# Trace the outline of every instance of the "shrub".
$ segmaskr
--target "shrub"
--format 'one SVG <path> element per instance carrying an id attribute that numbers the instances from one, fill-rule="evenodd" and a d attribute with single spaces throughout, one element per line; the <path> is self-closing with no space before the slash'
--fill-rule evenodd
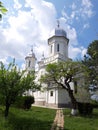
<path id="1" fill-rule="evenodd" d="M 91 103 L 93 107 L 94 108 L 98 108 L 98 102 L 94 100 L 92 100 Z"/>
<path id="2" fill-rule="evenodd" d="M 92 114 L 93 110 L 93 108 L 92 104 L 88 103 L 82 103 L 78 102 L 78 109 L 80 114 L 84 115 L 88 115 Z"/>
<path id="3" fill-rule="evenodd" d="M 31 104 L 35 103 L 34 102 L 34 97 L 32 96 L 19 96 L 18 98 L 17 96 L 16 103 L 15 101 L 14 106 L 19 108 L 26 109 L 30 109 L 31 108 Z"/>
<path id="4" fill-rule="evenodd" d="M 31 108 L 31 104 L 35 103 L 34 102 L 34 97 L 30 96 L 23 96 L 25 97 L 24 104 L 24 109 L 30 109 Z"/>

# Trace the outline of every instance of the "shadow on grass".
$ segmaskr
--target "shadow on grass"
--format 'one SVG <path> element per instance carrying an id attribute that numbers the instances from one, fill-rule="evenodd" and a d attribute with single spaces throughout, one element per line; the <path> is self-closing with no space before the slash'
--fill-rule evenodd
<path id="1" fill-rule="evenodd" d="M 10 124 L 12 125 L 13 129 L 14 130 L 47 130 L 51 129 L 51 126 L 52 122 L 50 121 L 44 121 L 36 119 L 36 117 L 34 118 L 35 117 L 30 118 L 32 117 L 24 117 L 26 116 L 22 117 L 20 115 L 20 117 L 14 114 L 10 113 L 10 115 L 8 119 Z"/>
<path id="2" fill-rule="evenodd" d="M 54 130 L 58 129 L 56 130 L 68 130 L 70 129 L 59 127 L 58 127 Z"/>
<path id="3" fill-rule="evenodd" d="M 93 109 L 93 112 L 92 113 L 87 115 L 83 114 L 81 114 L 78 112 L 79 113 L 75 116 L 72 116 L 71 113 L 71 109 L 66 109 L 63 111 L 64 113 L 63 112 L 64 116 L 71 117 L 79 117 L 90 118 L 94 119 L 93 118 L 95 119 L 96 118 L 97 120 L 98 116 L 98 107 L 97 109 Z"/>
<path id="4" fill-rule="evenodd" d="M 87 117 L 92 118 L 96 119 L 94 118 L 98 119 L 98 108 L 96 109 L 94 109 L 92 114 L 89 116 Z"/>

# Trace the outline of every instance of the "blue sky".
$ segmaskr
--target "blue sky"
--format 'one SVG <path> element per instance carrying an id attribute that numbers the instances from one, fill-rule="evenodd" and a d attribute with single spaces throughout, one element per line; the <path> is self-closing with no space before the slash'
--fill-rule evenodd
<path id="1" fill-rule="evenodd" d="M 35 54 L 37 58 L 39 61 L 41 57 L 43 52 L 44 52 L 46 58 L 48 55 L 48 51 L 47 40 L 57 24 L 56 22 L 58 18 L 60 22 L 60 27 L 66 30 L 67 34 L 67 36 L 69 39 L 69 57 L 73 59 L 81 59 L 86 52 L 88 46 L 92 41 L 97 40 L 98 40 L 98 10 L 97 8 L 98 4 L 98 0 L 2 0 L 2 1 L 4 5 L 8 10 L 7 14 L 3 16 L 2 22 L 1 20 L 0 23 L 0 52 L 1 50 L 0 57 L 0 61 L 3 61 L 6 65 L 13 58 L 15 58 L 17 63 L 18 64 L 22 67 L 24 67 L 25 60 L 25 56 L 29 53 L 30 53 L 31 47 L 33 44 L 33 49 Z"/>

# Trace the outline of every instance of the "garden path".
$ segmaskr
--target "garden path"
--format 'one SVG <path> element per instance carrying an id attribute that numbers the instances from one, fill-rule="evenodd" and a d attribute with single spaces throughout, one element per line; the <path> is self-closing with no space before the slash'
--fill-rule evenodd
<path id="1" fill-rule="evenodd" d="M 64 130 L 64 119 L 63 110 L 62 109 L 58 109 L 56 113 L 56 115 L 54 121 L 52 125 L 51 130 Z"/>

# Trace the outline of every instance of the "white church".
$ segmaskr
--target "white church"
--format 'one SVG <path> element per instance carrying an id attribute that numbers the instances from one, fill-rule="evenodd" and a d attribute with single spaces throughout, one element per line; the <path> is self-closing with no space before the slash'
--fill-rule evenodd
<path id="1" fill-rule="evenodd" d="M 36 72 L 36 82 L 40 82 L 37 80 L 40 79 L 41 75 L 45 74 L 45 68 L 47 64 L 62 61 L 66 61 L 71 59 L 68 56 L 68 50 L 69 38 L 68 40 L 66 31 L 59 26 L 59 22 L 57 26 L 54 30 L 51 37 L 49 37 L 48 42 L 47 40 L 48 44 L 49 56 L 46 58 L 44 58 L 44 54 L 40 61 L 38 61 L 38 70 Z M 33 92 L 29 92 L 34 96 L 35 100 L 35 104 L 38 105 L 50 107 L 62 107 L 69 106 L 70 104 L 70 99 L 68 95 L 68 94 L 65 89 L 61 88 L 62 87 L 58 88 L 57 86 L 45 85 L 44 83 L 42 90 L 42 91 L 35 90 L 37 91 Z M 34 70 L 35 70 L 36 57 L 32 48 L 31 52 L 33 52 L 29 55 L 25 57 L 26 67 L 27 71 Z M 73 87 L 73 84 L 72 85 Z"/>

